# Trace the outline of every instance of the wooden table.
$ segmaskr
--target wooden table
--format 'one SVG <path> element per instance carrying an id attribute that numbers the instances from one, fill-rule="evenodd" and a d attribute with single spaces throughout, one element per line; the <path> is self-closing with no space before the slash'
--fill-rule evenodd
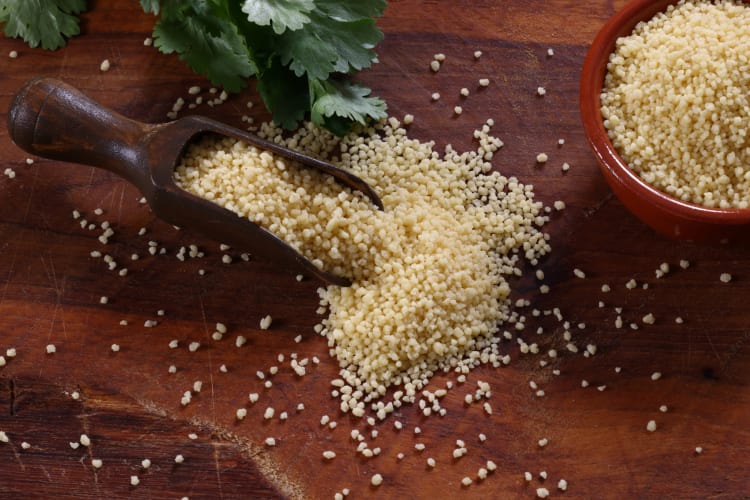
<path id="1" fill-rule="evenodd" d="M 380 25 L 387 36 L 379 48 L 380 64 L 359 77 L 387 100 L 393 116 L 415 115 L 410 136 L 463 150 L 474 148 L 471 131 L 492 116 L 505 147 L 495 156 L 494 168 L 534 185 L 538 198 L 548 204 L 561 199 L 568 205 L 547 224 L 554 252 L 541 264 L 552 292 L 542 295 L 532 275 L 513 281 L 514 298 L 528 298 L 540 310 L 558 307 L 571 323 L 578 345 L 596 344 L 595 356 L 567 353 L 562 328 L 551 315 L 532 320 L 525 338 L 561 352 L 557 358 L 520 354 L 515 343 L 505 344 L 513 362 L 503 369 L 480 367 L 446 397 L 447 416 L 424 418 L 411 406 L 376 427 L 340 413 L 329 384 L 338 372 L 322 338 L 315 334 L 318 281 L 297 282 L 288 272 L 264 261 L 243 262 L 232 249 L 233 264 L 222 264 L 218 244 L 155 220 L 132 185 L 99 169 L 37 159 L 32 165 L 0 130 L 1 169 L 12 168 L 17 176 L 0 178 L 0 354 L 17 349 L 0 370 L 0 428 L 10 440 L 0 446 L 0 496 L 4 498 L 181 498 L 329 498 L 348 487 L 352 498 L 533 498 L 541 485 L 563 498 L 737 498 L 749 495 L 750 403 L 749 253 L 745 248 L 677 243 L 657 235 L 632 217 L 610 193 L 584 140 L 577 104 L 579 72 L 590 40 L 623 1 L 391 1 Z M 130 0 L 92 1 L 80 35 L 57 53 L 30 49 L 18 40 L 0 39 L 0 109 L 7 110 L 12 95 L 30 76 L 45 75 L 62 78 L 129 117 L 159 122 L 191 85 L 210 86 L 174 58 L 142 45 L 155 21 Z M 242 127 L 246 100 L 259 101 L 251 88 L 220 106 L 191 109 Z M 462 401 L 480 379 L 491 383 L 493 415 Z M 357 454 L 349 431 L 359 429 L 381 454 L 369 459 Z M 105 246 L 97 240 L 101 230 L 82 229 L 72 210 L 94 225 L 108 220 L 116 233 Z M 300 380 L 289 368 L 290 354 L 319 359 Z M 182 262 L 174 256 L 181 245 L 198 244 L 207 256 Z M 89 252 L 100 249 L 130 271 L 123 277 Z M 490 86 L 462 100 L 458 90 L 490 77 Z M 268 389 L 255 373 L 275 365 L 281 368 Z M 440 73 L 431 72 L 428 65 L 438 51 L 447 55 Z M 490 459 L 499 467 L 479 482 L 475 472 Z M 451 456 L 457 439 L 465 440 L 468 454 L 456 461 Z M 179 402 L 197 380 L 203 385 L 186 407 Z M 226 340 L 211 340 L 216 322 L 227 323 Z M 259 330 L 259 319 L 269 313 L 275 319 L 270 331 Z M 155 258 L 147 253 L 149 239 L 168 252 Z M 616 307 L 621 307 L 625 328 L 615 329 Z M 659 280 L 654 271 L 666 261 L 671 271 Z M 267 422 L 262 415 L 266 407 L 275 407 L 277 417 Z M 374 472 L 385 477 L 379 489 L 369 485 Z M 339 424 L 334 430 L 319 423 L 324 414 Z M 320 455 L 329 448 L 338 454 L 330 463 Z M 540 151 L 550 155 L 544 166 L 534 160 Z M 105 57 L 112 63 L 108 73 L 98 71 Z M 649 312 L 657 318 L 652 326 L 640 321 Z M 248 338 L 245 347 L 234 347 L 238 334 Z M 250 392 L 261 394 L 255 406 L 247 403 Z M 245 407 L 248 417 L 237 421 L 235 410 Z M 91 444 L 73 449 L 84 433 Z M 568 480 L 567 492 L 556 489 L 560 478 Z M 460 102 L 465 112 L 457 118 L 451 110 Z M 263 120 L 262 106 L 253 107 L 252 116 Z M 723 271 L 733 274 L 729 284 L 719 282 Z M 459 483 L 466 475 L 476 480 L 468 488 Z M 631 291 L 624 285 L 633 277 L 640 285 Z M 195 353 L 186 348 L 192 340 L 202 344 Z M 435 388 L 456 376 L 436 377 Z M 575 278 L 573 268 L 585 270 L 586 279 Z M 645 430 L 650 419 L 658 424 L 655 433 Z M 263 443 L 271 435 L 278 441 L 272 449 Z M 426 466 L 427 456 L 436 458 L 433 471 Z M 688 269 L 679 268 L 681 258 L 691 261 Z M 530 380 L 545 392 L 537 397 Z"/>

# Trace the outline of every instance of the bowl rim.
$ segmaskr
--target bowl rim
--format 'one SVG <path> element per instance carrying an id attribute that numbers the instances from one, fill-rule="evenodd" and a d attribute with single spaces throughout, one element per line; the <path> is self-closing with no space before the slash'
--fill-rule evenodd
<path id="1" fill-rule="evenodd" d="M 617 182 L 647 203 L 656 206 L 662 210 L 687 219 L 715 224 L 736 224 L 750 221 L 750 208 L 712 208 L 678 199 L 654 187 L 643 179 L 627 165 L 610 141 L 601 116 L 601 102 L 600 97 L 610 55 L 613 51 L 618 37 L 628 35 L 640 21 L 646 21 L 669 6 L 677 4 L 680 0 L 631 0 L 608 20 L 597 34 L 586 55 L 581 73 L 579 104 L 585 135 L 601 167 L 614 177 Z"/>

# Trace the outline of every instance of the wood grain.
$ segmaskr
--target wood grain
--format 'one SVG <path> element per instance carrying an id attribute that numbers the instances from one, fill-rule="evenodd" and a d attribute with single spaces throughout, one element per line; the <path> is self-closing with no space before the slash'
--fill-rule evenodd
<path id="1" fill-rule="evenodd" d="M 359 77 L 388 101 L 392 115 L 414 114 L 410 136 L 463 150 L 473 148 L 471 131 L 492 116 L 505 147 L 495 156 L 494 168 L 534 185 L 538 198 L 548 204 L 564 199 L 567 209 L 553 213 L 548 227 L 554 252 L 541 263 L 552 292 L 542 295 L 531 272 L 513 282 L 514 298 L 530 299 L 529 324 L 521 337 L 560 354 L 555 358 L 520 354 L 515 342 L 503 344 L 513 361 L 504 369 L 478 368 L 445 397 L 446 416 L 425 418 L 413 407 L 402 407 L 393 418 L 374 427 L 340 413 L 329 384 L 338 372 L 323 339 L 315 335 L 317 281 L 298 282 L 284 268 L 261 261 L 223 263 L 218 245 L 155 219 L 133 186 L 102 170 L 43 160 L 27 166 L 25 157 L 0 130 L 1 167 L 15 169 L 16 178 L 0 177 L 0 354 L 13 347 L 18 351 L 0 370 L 0 428 L 11 440 L 0 445 L 0 497 L 153 498 L 328 498 L 347 487 L 354 498 L 533 498 L 542 484 L 557 498 L 738 498 L 748 495 L 747 457 L 750 446 L 750 335 L 746 297 L 750 291 L 750 257 L 746 248 L 675 243 L 655 234 L 627 213 L 607 188 L 586 145 L 577 110 L 578 76 L 589 42 L 622 1 L 391 1 L 380 24 L 386 34 L 377 66 Z M 57 53 L 29 49 L 18 40 L 0 39 L 0 109 L 7 110 L 12 94 L 30 77 L 42 75 L 64 79 L 125 116 L 148 122 L 163 121 L 173 102 L 192 85 L 210 86 L 174 58 L 142 46 L 154 19 L 139 12 L 137 1 L 92 2 L 80 35 Z M 191 110 L 241 127 L 247 100 L 259 101 L 250 88 L 219 107 Z M 550 315 L 532 316 L 531 309 L 548 310 L 559 306 L 579 347 L 596 344 L 595 356 L 567 353 L 561 325 Z M 480 379 L 491 383 L 493 415 L 462 402 Z M 75 208 L 91 223 L 111 222 L 116 234 L 105 247 L 70 215 Z M 354 428 L 366 433 L 369 446 L 382 448 L 379 456 L 367 460 L 357 453 L 349 432 Z M 473 476 L 489 458 L 499 466 L 487 479 L 462 488 L 461 477 Z M 181 262 L 174 256 L 181 245 L 198 244 L 207 257 Z M 89 253 L 96 249 L 110 254 L 129 273 L 123 278 Z M 306 377 L 295 377 L 288 364 L 291 354 L 312 359 Z M 441 72 L 431 73 L 428 64 L 437 51 L 447 54 Z M 457 438 L 466 441 L 469 454 L 455 461 L 451 454 Z M 215 322 L 225 322 L 230 330 L 223 341 L 211 340 Z M 179 399 L 197 380 L 203 387 L 184 408 Z M 255 373 L 280 366 L 267 390 Z M 83 432 L 92 438 L 89 449 L 71 449 Z M 653 273 L 663 261 L 670 263 L 671 273 L 658 280 Z M 270 313 L 275 320 L 270 331 L 259 330 L 259 319 Z M 149 239 L 167 251 L 156 258 L 147 253 Z M 339 424 L 334 430 L 319 424 L 324 414 Z M 433 382 L 435 389 L 456 376 L 440 374 Z M 385 476 L 379 489 L 369 485 L 373 473 Z M 545 151 L 551 159 L 544 165 L 536 164 L 536 154 Z M 618 306 L 627 327 L 614 328 Z M 256 120 L 267 118 L 259 105 L 250 110 Z M 268 421 L 261 416 L 269 405 L 278 417 Z M 104 74 L 97 69 L 105 57 L 113 67 Z M 327 448 L 338 453 L 332 462 L 321 458 Z M 643 325 L 641 317 L 653 312 L 655 325 Z M 537 397 L 528 382 L 535 381 L 546 395 Z M 491 78 L 489 88 L 477 89 L 478 78 Z M 565 493 L 555 487 L 561 477 L 570 483 Z M 261 394 L 255 406 L 247 402 L 249 392 Z M 237 408 L 248 408 L 245 420 L 235 419 Z M 719 282 L 721 272 L 733 273 L 729 284 Z M 645 425 L 653 418 L 659 429 L 649 434 Z M 104 460 L 101 470 L 91 467 L 91 457 Z M 278 439 L 276 448 L 263 445 L 269 435 Z M 243 348 L 234 346 L 238 334 L 248 338 Z M 587 279 L 574 278 L 573 268 L 585 270 Z M 457 118 L 451 111 L 460 102 L 465 112 Z M 632 291 L 624 286 L 633 277 L 640 285 Z M 467 99 L 458 95 L 464 85 L 473 91 Z M 133 473 L 142 479 L 138 487 L 129 486 Z M 202 344 L 194 354 L 187 347 L 193 340 Z M 426 457 L 434 457 L 438 466 L 428 470 Z M 680 258 L 691 261 L 688 270 L 678 267 Z M 156 328 L 144 328 L 145 320 L 158 320 Z M 147 471 L 140 464 L 145 457 L 154 463 Z M 18 59 L 5 58 L 10 49 L 19 51 Z M 184 464 L 173 464 L 177 453 L 185 455 Z M 540 85 L 548 90 L 543 99 L 535 93 Z M 46 354 L 46 345 L 55 344 L 57 353 Z"/>

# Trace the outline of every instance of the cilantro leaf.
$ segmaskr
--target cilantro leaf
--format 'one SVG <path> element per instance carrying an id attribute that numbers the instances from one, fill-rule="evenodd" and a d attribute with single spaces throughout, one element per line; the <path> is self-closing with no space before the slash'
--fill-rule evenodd
<path id="1" fill-rule="evenodd" d="M 249 21 L 262 26 L 272 25 L 273 29 L 276 34 L 282 34 L 288 29 L 292 31 L 300 29 L 311 20 L 308 15 L 315 6 L 314 0 L 245 0 L 241 10 L 246 14 Z"/>
<path id="2" fill-rule="evenodd" d="M 342 22 L 326 16 L 319 11 L 310 14 L 311 21 L 304 29 L 286 32 L 279 36 L 279 52 L 283 63 L 288 65 L 298 75 L 308 74 L 312 79 L 326 80 L 332 72 L 348 73 L 369 67 L 377 58 L 373 48 L 383 37 L 382 33 L 375 25 L 374 19 L 368 18 L 355 21 Z"/>
<path id="3" fill-rule="evenodd" d="M 338 21 L 354 21 L 382 16 L 386 7 L 386 0 L 361 0 L 348 2 L 339 0 L 316 0 L 316 7 L 328 17 Z"/>
<path id="4" fill-rule="evenodd" d="M 40 45 L 45 49 L 54 50 L 64 46 L 66 42 L 65 37 L 70 37 L 80 33 L 78 14 L 86 10 L 86 0 L 1 0 L 0 5 L 0 23 L 4 23 L 4 34 L 9 37 L 20 37 L 33 48 Z"/>
<path id="5" fill-rule="evenodd" d="M 309 108 L 310 101 L 307 80 L 294 74 L 289 68 L 282 66 L 277 58 L 270 61 L 270 65 L 263 72 L 258 75 L 258 90 L 266 106 L 273 113 L 273 121 L 279 125 L 289 130 L 294 129 L 305 116 Z"/>
<path id="6" fill-rule="evenodd" d="M 371 89 L 346 80 L 331 79 L 326 81 L 310 80 L 310 92 L 312 101 L 311 110 L 311 118 L 313 123 L 327 127 L 335 133 L 342 135 L 347 132 L 353 121 L 364 125 L 368 119 L 378 120 L 387 116 L 385 103 L 382 99 L 375 97 L 370 97 Z M 348 126 L 344 131 L 342 129 L 348 120 Z"/>
<path id="7" fill-rule="evenodd" d="M 160 0 L 140 0 L 141 7 L 145 13 L 153 13 L 154 15 L 158 15 L 160 10 Z"/>
<path id="8" fill-rule="evenodd" d="M 258 70 L 248 54 L 248 50 L 243 37 L 239 34 L 235 25 L 230 21 L 221 16 L 221 12 L 216 6 L 204 0 L 191 2 L 188 6 L 184 5 L 168 4 L 163 6 L 162 16 L 154 28 L 154 45 L 162 52 L 167 54 L 175 52 L 196 72 L 206 76 L 215 84 L 223 87 L 230 91 L 238 91 L 246 85 L 246 79 Z"/>
<path id="9" fill-rule="evenodd" d="M 161 15 L 154 31 L 155 44 L 163 53 L 175 52 L 195 70 L 228 90 L 237 90 L 244 85 L 244 79 L 253 74 L 257 79 L 257 89 L 277 125 L 293 130 L 308 114 L 313 122 L 341 135 L 349 131 L 354 123 L 364 124 L 371 119 L 377 120 L 386 116 L 386 105 L 381 99 L 370 96 L 371 90 L 345 80 L 347 74 L 368 67 L 378 60 L 373 48 L 384 36 L 376 26 L 374 16 L 381 16 L 386 6 L 386 0 L 238 0 L 140 0 L 143 10 Z"/>

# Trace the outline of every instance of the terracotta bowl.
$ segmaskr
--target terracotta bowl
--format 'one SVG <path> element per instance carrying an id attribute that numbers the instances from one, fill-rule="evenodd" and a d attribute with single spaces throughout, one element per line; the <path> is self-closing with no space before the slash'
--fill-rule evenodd
<path id="1" fill-rule="evenodd" d="M 583 66 L 580 85 L 580 111 L 586 136 L 610 187 L 626 208 L 641 220 L 660 233 L 676 239 L 710 242 L 721 242 L 746 238 L 750 230 L 750 209 L 720 209 L 710 208 L 682 201 L 652 187 L 631 170 L 615 149 L 610 141 L 600 113 L 600 96 L 606 72 L 609 55 L 613 52 L 617 37 L 629 35 L 638 22 L 648 20 L 671 4 L 676 4 L 677 0 L 632 0 L 609 20 L 598 33 L 589 50 Z"/>

